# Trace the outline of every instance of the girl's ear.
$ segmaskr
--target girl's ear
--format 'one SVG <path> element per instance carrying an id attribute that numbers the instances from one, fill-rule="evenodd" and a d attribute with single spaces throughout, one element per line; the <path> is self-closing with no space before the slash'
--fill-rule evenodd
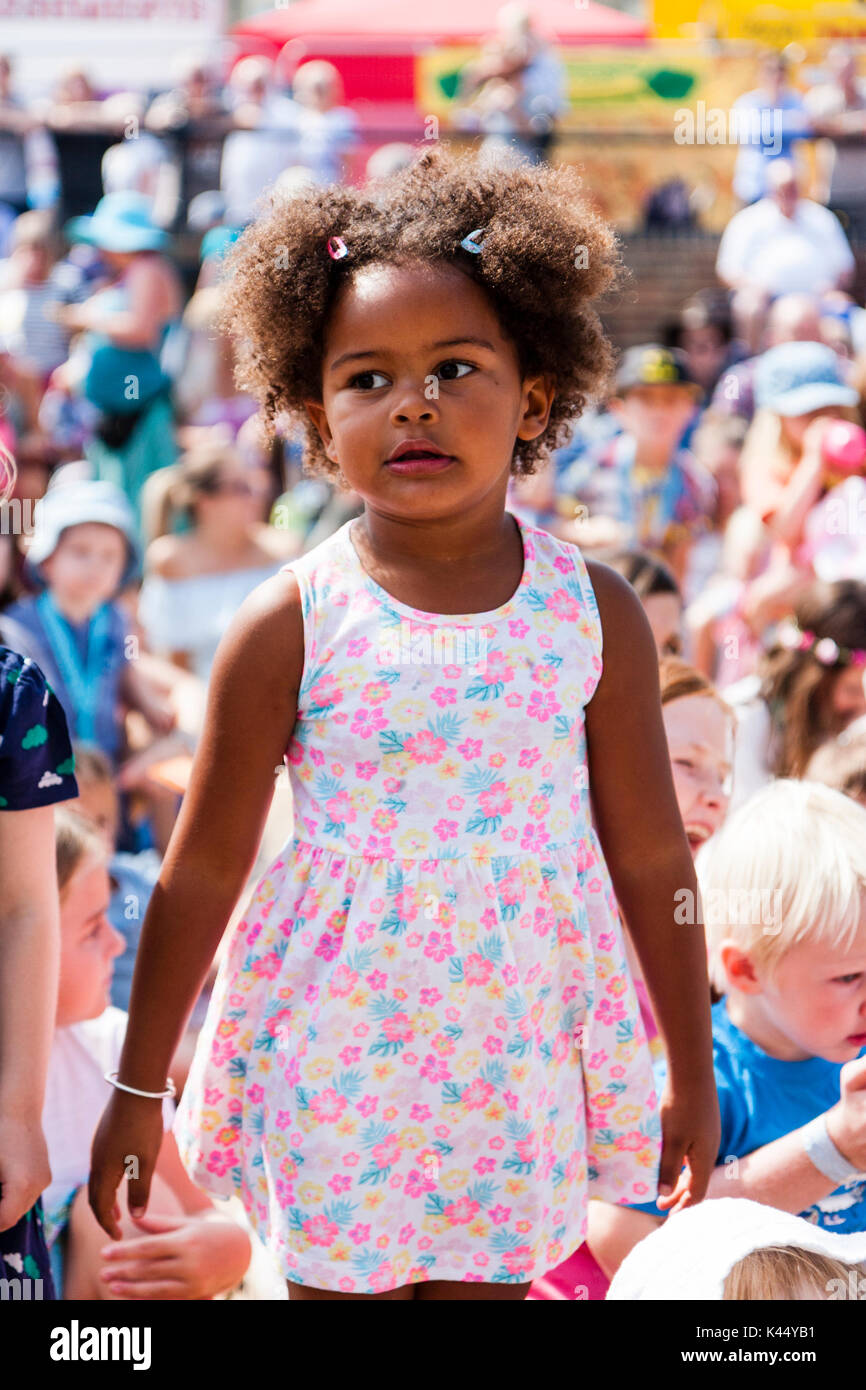
<path id="1" fill-rule="evenodd" d="M 305 400 L 304 407 L 322 441 L 327 457 L 334 463 L 338 462 L 334 448 L 333 439 L 328 423 L 324 405 L 321 401 Z"/>
<path id="2" fill-rule="evenodd" d="M 553 402 L 555 397 L 555 383 L 552 377 L 544 375 L 524 380 L 524 395 L 522 416 L 517 432 L 517 437 L 524 440 L 531 440 L 539 437 L 547 427 Z"/>

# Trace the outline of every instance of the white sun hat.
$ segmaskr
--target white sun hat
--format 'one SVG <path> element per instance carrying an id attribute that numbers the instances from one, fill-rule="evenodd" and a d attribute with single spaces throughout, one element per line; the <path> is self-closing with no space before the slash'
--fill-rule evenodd
<path id="1" fill-rule="evenodd" d="M 752 1252 L 769 1247 L 796 1247 L 853 1265 L 866 1262 L 866 1232 L 840 1234 L 815 1225 L 801 1217 L 747 1199 L 721 1198 L 707 1200 L 670 1216 L 664 1224 L 638 1243 L 624 1260 L 611 1283 L 605 1298 L 622 1301 L 722 1301 L 726 1278 L 734 1266 Z"/>

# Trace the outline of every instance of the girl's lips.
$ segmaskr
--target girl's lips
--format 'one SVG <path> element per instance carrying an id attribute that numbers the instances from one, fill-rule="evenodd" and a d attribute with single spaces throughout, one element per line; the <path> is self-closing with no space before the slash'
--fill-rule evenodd
<path id="1" fill-rule="evenodd" d="M 846 1041 L 850 1043 L 861 1047 L 866 1045 L 866 1033 L 857 1034 L 849 1035 Z"/>
<path id="2" fill-rule="evenodd" d="M 416 476 L 438 473 L 450 466 L 455 460 L 450 456 L 429 453 L 405 454 L 396 459 L 387 461 L 387 467 L 394 472 L 405 475 Z"/>

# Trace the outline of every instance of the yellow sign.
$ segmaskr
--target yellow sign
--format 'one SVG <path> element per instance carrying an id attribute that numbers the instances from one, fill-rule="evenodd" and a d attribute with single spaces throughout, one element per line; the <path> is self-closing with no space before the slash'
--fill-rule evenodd
<path id="1" fill-rule="evenodd" d="M 654 0 L 652 15 L 653 34 L 659 39 L 694 39 L 713 36 L 723 39 L 749 40 L 770 46 L 781 47 L 795 41 L 803 42 L 839 39 L 866 38 L 866 4 L 861 0 L 789 0 L 766 4 L 755 4 L 748 0 Z"/>

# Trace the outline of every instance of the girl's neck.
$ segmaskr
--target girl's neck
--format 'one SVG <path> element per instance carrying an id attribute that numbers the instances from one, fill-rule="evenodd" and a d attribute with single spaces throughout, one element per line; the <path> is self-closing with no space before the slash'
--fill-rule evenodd
<path id="1" fill-rule="evenodd" d="M 55 590 L 50 590 L 50 596 L 56 608 L 67 621 L 75 625 L 79 625 L 91 619 L 100 606 L 91 600 L 75 600 Z"/>

